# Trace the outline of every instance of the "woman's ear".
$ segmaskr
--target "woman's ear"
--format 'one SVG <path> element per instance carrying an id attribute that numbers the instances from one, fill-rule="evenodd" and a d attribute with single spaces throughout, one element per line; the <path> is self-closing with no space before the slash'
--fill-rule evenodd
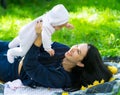
<path id="1" fill-rule="evenodd" d="M 80 62 L 77 62 L 77 66 L 82 67 L 84 67 L 84 64 Z"/>

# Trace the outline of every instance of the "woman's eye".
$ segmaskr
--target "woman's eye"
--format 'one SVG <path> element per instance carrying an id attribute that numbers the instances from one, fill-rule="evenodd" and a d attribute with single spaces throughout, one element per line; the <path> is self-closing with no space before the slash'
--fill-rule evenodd
<path id="1" fill-rule="evenodd" d="M 80 56 L 81 52 L 81 51 L 78 47 L 77 45 L 77 51 Z"/>
<path id="2" fill-rule="evenodd" d="M 80 53 L 80 52 L 78 48 L 77 51 L 79 55 Z"/>

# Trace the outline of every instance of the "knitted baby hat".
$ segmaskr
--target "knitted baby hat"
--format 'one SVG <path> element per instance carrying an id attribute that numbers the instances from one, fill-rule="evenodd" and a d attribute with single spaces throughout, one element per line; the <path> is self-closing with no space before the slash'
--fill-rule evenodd
<path id="1" fill-rule="evenodd" d="M 45 15 L 48 17 L 49 17 L 49 22 L 52 26 L 56 26 L 64 24 L 67 22 L 68 22 L 69 18 L 69 14 L 67 10 L 64 6 L 63 4 L 59 4 L 55 6 Z"/>

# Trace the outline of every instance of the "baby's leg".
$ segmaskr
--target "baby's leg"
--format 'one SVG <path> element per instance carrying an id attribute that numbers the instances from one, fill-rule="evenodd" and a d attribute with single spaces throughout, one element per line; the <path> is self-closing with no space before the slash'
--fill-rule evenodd
<path id="1" fill-rule="evenodd" d="M 14 63 L 14 58 L 16 58 L 12 55 L 12 51 L 14 50 L 10 49 L 7 51 L 7 59 L 9 63 Z"/>
<path id="2" fill-rule="evenodd" d="M 20 41 L 19 37 L 14 38 L 11 42 L 10 42 L 8 46 L 9 48 L 13 48 L 19 46 L 20 45 Z"/>
<path id="3" fill-rule="evenodd" d="M 7 53 L 7 58 L 10 63 L 14 63 L 14 58 L 19 56 L 23 57 L 26 53 L 28 50 L 27 48 L 17 47 L 15 48 L 9 49 Z"/>

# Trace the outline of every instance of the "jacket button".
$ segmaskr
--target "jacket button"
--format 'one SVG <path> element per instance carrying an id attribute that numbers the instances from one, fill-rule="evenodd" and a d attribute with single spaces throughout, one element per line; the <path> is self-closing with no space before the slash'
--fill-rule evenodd
<path id="1" fill-rule="evenodd" d="M 35 88 L 38 86 L 34 85 L 32 86 Z"/>

